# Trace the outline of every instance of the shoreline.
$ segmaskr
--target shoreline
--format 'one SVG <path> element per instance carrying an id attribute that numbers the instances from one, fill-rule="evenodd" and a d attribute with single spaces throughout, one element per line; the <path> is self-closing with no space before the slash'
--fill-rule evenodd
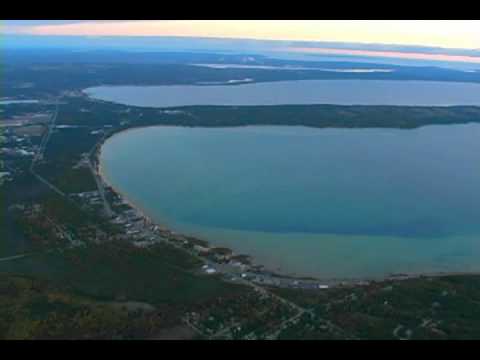
<path id="1" fill-rule="evenodd" d="M 262 87 L 271 84 L 307 83 L 316 82 L 324 83 L 339 82 L 353 82 L 366 81 L 370 83 L 377 84 L 392 83 L 396 86 L 399 84 L 417 84 L 423 86 L 437 85 L 440 84 L 450 87 L 464 86 L 471 87 L 480 87 L 480 82 L 476 81 L 461 81 L 412 79 L 375 79 L 369 78 L 365 79 L 355 78 L 331 78 L 325 79 L 311 78 L 307 79 L 300 79 L 258 80 L 254 79 L 248 82 L 230 82 L 214 84 L 184 83 L 186 84 L 171 83 L 163 84 L 100 84 L 88 87 L 81 90 L 82 94 L 91 100 L 143 108 L 152 108 L 163 109 L 189 107 L 204 106 L 231 106 L 235 107 L 262 106 L 306 106 L 311 105 L 350 106 L 379 106 L 432 108 L 470 107 L 480 107 L 479 99 L 475 99 L 465 102 L 450 100 L 439 103 L 427 100 L 415 104 L 416 98 L 408 102 L 404 102 L 390 103 L 391 99 L 376 103 L 371 100 L 352 100 L 347 102 L 338 100 L 313 100 L 309 102 L 303 102 L 299 101 L 292 103 L 292 99 L 278 102 L 268 101 L 261 103 L 231 103 L 227 104 L 221 103 L 190 103 L 158 105 L 122 101 L 96 95 L 92 89 L 105 88 L 155 88 L 178 87 L 196 87 L 200 88 L 205 87 L 234 87 L 243 86 L 247 87 L 258 86 Z M 376 96 L 383 96 L 381 92 Z M 429 89 L 421 91 L 424 92 Z"/>
<path id="2" fill-rule="evenodd" d="M 274 271 L 267 268 L 262 264 L 256 264 L 252 255 L 248 254 L 238 254 L 232 249 L 214 245 L 207 239 L 201 239 L 194 235 L 186 234 L 172 230 L 168 225 L 152 219 L 142 207 L 138 205 L 125 194 L 113 186 L 108 180 L 100 160 L 102 147 L 108 139 L 122 133 L 138 129 L 153 127 L 175 127 L 175 125 L 150 125 L 146 126 L 131 126 L 127 128 L 114 129 L 99 140 L 93 149 L 93 154 L 91 154 L 95 171 L 104 185 L 124 204 L 135 211 L 145 222 L 159 228 L 164 234 L 168 234 L 175 242 L 180 241 L 186 241 L 199 244 L 210 251 L 217 249 L 225 249 L 230 252 L 232 258 L 239 257 L 244 257 L 248 259 L 244 264 L 251 266 L 256 274 L 263 275 L 276 279 L 282 279 L 288 281 L 293 281 L 293 286 L 286 287 L 298 287 L 298 282 L 314 283 L 318 284 L 318 288 L 342 286 L 354 286 L 367 285 L 371 283 L 389 281 L 396 281 L 412 279 L 440 277 L 455 276 L 470 276 L 480 275 L 480 271 L 448 271 L 432 272 L 410 273 L 405 272 L 393 273 L 377 277 L 339 278 L 311 276 L 293 275 L 283 272 Z M 286 286 L 274 285 L 269 284 L 270 286 L 279 287 L 284 287 Z M 225 275 L 228 273 L 220 270 L 220 274 Z M 196 254 L 205 261 L 206 257 Z M 225 264 L 219 263 L 215 263 L 220 267 Z M 171 240 L 164 237 L 170 244 Z"/>
<path id="3" fill-rule="evenodd" d="M 247 258 L 242 263 L 256 268 L 256 272 L 267 274 L 274 278 L 286 279 L 296 281 L 313 281 L 316 283 L 320 282 L 330 285 L 338 285 L 347 283 L 352 284 L 363 283 L 367 281 L 377 281 L 372 279 L 339 279 L 329 278 L 321 279 L 316 277 L 310 276 L 292 275 L 273 271 L 268 269 L 262 264 L 255 264 L 253 255 L 236 253 L 233 249 L 216 246 L 208 240 L 199 238 L 194 235 L 178 233 L 170 228 L 167 224 L 163 224 L 151 218 L 143 208 L 130 199 L 123 192 L 116 188 L 108 180 L 100 160 L 102 148 L 106 141 L 111 138 L 120 134 L 137 129 L 162 126 L 164 125 L 153 125 L 149 126 L 134 126 L 124 129 L 114 130 L 109 134 L 105 136 L 95 145 L 93 157 L 94 163 L 94 169 L 102 182 L 106 186 L 120 199 L 122 203 L 127 205 L 148 223 L 155 225 L 167 233 L 174 236 L 196 242 L 200 242 L 203 246 L 211 251 L 218 248 L 227 249 L 231 252 L 231 258 Z"/>

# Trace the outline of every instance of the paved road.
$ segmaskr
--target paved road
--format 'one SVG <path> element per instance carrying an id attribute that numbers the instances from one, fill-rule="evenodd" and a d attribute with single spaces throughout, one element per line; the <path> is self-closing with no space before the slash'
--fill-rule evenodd
<path id="1" fill-rule="evenodd" d="M 31 172 L 36 178 L 47 186 L 52 190 L 64 197 L 67 195 L 59 189 L 55 186 L 39 175 L 32 169 Z"/>
<path id="2" fill-rule="evenodd" d="M 105 196 L 104 184 L 96 170 L 89 159 L 88 162 L 89 167 L 96 182 L 97 188 L 100 195 L 102 199 L 103 204 L 106 215 L 110 218 L 113 217 L 114 213 L 111 208 Z"/>
<path id="3" fill-rule="evenodd" d="M 55 125 L 57 117 L 58 117 L 59 109 L 59 104 L 57 100 L 55 111 L 49 124 L 47 132 L 43 138 L 38 152 L 35 155 L 32 160 L 31 167 L 30 165 L 30 170 L 33 171 L 33 167 L 36 161 L 42 156 L 43 156 L 46 146 L 51 136 L 52 131 Z"/>
<path id="4" fill-rule="evenodd" d="M 32 255 L 27 253 L 28 254 L 22 254 L 8 257 L 0 258 L 0 262 L 9 261 L 18 259 L 26 257 L 30 255 Z"/>
<path id="5" fill-rule="evenodd" d="M 49 182 L 35 171 L 34 168 L 35 163 L 43 156 L 46 146 L 49 140 L 57 119 L 59 111 L 59 104 L 57 100 L 55 111 L 48 127 L 47 134 L 43 138 L 38 151 L 33 158 L 30 167 L 30 171 L 36 178 L 61 196 L 65 197 L 65 193 Z"/>

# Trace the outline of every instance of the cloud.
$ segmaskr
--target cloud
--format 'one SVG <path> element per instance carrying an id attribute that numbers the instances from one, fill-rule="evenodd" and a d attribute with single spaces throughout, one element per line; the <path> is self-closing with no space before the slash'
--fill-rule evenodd
<path id="1" fill-rule="evenodd" d="M 70 24 L 81 23 L 91 23 L 113 22 L 124 21 L 122 20 L 3 20 L 4 25 L 11 26 L 20 27 L 25 26 L 29 27 L 36 26 L 42 26 L 46 25 L 50 26 Z"/>
<path id="2" fill-rule="evenodd" d="M 88 42 L 94 39 L 102 40 L 105 45 L 128 43 L 130 47 L 140 45 L 147 47 L 160 48 L 163 40 L 172 39 L 181 47 L 188 43 L 188 48 L 210 47 L 214 45 L 232 49 L 258 49 L 278 51 L 285 50 L 298 53 L 364 56 L 406 59 L 448 61 L 478 63 L 480 56 L 480 21 L 404 21 L 400 20 L 346 21 L 254 20 L 6 20 L 1 23 L 4 34 L 26 34 L 44 38 L 76 37 L 81 38 Z M 208 44 L 206 38 L 214 43 Z"/>
<path id="3" fill-rule="evenodd" d="M 310 47 L 289 47 L 281 50 L 292 52 L 329 55 L 342 55 L 353 56 L 370 57 L 391 58 L 398 59 L 421 60 L 434 61 L 453 62 L 480 63 L 480 53 L 474 56 L 449 54 L 447 50 L 442 53 L 433 53 L 428 51 L 428 48 L 423 49 L 416 47 L 417 52 L 407 51 L 399 51 L 389 50 L 382 46 L 382 50 L 373 50 L 328 48 Z"/>
<path id="4" fill-rule="evenodd" d="M 242 38 L 270 40 L 305 41 L 327 41 L 384 44 L 434 46 L 452 48 L 478 49 L 480 42 L 480 20 L 320 20 L 133 20 L 14 20 L 5 24 L 6 31 L 42 35 L 115 36 L 170 36 Z"/>
<path id="5" fill-rule="evenodd" d="M 110 23 L 119 23 L 125 20 L 0 20 L 0 33 L 9 34 L 27 34 L 31 35 L 40 34 L 42 29 L 48 29 L 53 34 L 61 35 L 64 28 L 71 26 L 85 26 L 100 25 Z"/>

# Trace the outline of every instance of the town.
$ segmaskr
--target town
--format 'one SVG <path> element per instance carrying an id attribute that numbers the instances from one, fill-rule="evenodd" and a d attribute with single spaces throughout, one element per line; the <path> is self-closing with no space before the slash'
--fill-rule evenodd
<path id="1" fill-rule="evenodd" d="M 475 106 L 444 107 L 309 105 L 248 106 L 189 106 L 169 109 L 128 105 L 91 98 L 84 89 L 104 84 L 144 84 L 193 85 L 206 82 L 225 83 L 232 79 L 253 79 L 248 82 L 343 77 L 345 72 L 319 74 L 315 71 L 294 72 L 241 68 L 226 71 L 187 64 L 206 62 L 195 58 L 206 55 L 188 54 L 188 63 L 149 64 L 108 64 L 93 52 L 90 62 L 70 62 L 71 54 L 58 54 L 68 59 L 52 64 L 26 60 L 9 64 L 5 72 L 5 95 L 0 101 L 0 188 L 2 199 L 0 258 L 0 338 L 15 339 L 97 338 L 113 339 L 424 339 L 472 338 L 478 335 L 479 324 L 478 307 L 479 288 L 477 273 L 394 274 L 380 279 L 313 278 L 275 271 L 258 262 L 255 257 L 226 248 L 195 234 L 181 233 L 141 209 L 108 182 L 99 160 L 102 145 L 112 136 L 126 130 L 151 126 L 232 127 L 255 125 L 291 125 L 318 128 L 359 128 L 414 129 L 427 125 L 479 123 L 480 109 Z M 412 70 L 399 67 L 391 73 L 365 73 L 366 78 L 389 77 L 399 80 L 407 78 Z M 476 73 L 458 73 L 459 78 L 477 82 Z M 438 70 L 438 78 L 454 76 L 443 70 Z"/>

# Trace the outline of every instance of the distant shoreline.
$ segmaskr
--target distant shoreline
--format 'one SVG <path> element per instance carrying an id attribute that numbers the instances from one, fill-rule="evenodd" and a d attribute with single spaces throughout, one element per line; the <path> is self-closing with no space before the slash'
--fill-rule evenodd
<path id="1" fill-rule="evenodd" d="M 92 100 L 109 102 L 127 106 L 162 109 L 201 106 L 273 106 L 296 105 L 370 106 L 399 106 L 432 107 L 447 108 L 455 106 L 467 106 L 480 107 L 480 99 L 475 95 L 480 87 L 480 83 L 474 82 L 435 80 L 401 79 L 372 79 L 341 78 L 337 79 L 304 79 L 259 81 L 255 78 L 248 82 L 241 82 L 210 84 L 187 83 L 183 84 L 156 84 L 112 85 L 102 84 L 86 88 L 81 91 Z M 461 90 L 471 96 L 466 99 L 458 98 L 457 94 Z M 152 91 L 161 98 L 163 89 L 164 100 L 159 103 L 157 95 L 153 102 Z M 111 94 L 95 94 L 95 89 L 102 89 Z M 120 87 L 124 90 L 120 101 L 117 91 Z M 273 87 L 279 91 L 272 96 Z M 442 91 L 438 91 L 438 86 L 443 86 Z M 111 90 L 115 90 L 112 97 Z M 203 95 L 208 92 L 208 96 Z M 349 93 L 344 90 L 348 89 Z"/>

